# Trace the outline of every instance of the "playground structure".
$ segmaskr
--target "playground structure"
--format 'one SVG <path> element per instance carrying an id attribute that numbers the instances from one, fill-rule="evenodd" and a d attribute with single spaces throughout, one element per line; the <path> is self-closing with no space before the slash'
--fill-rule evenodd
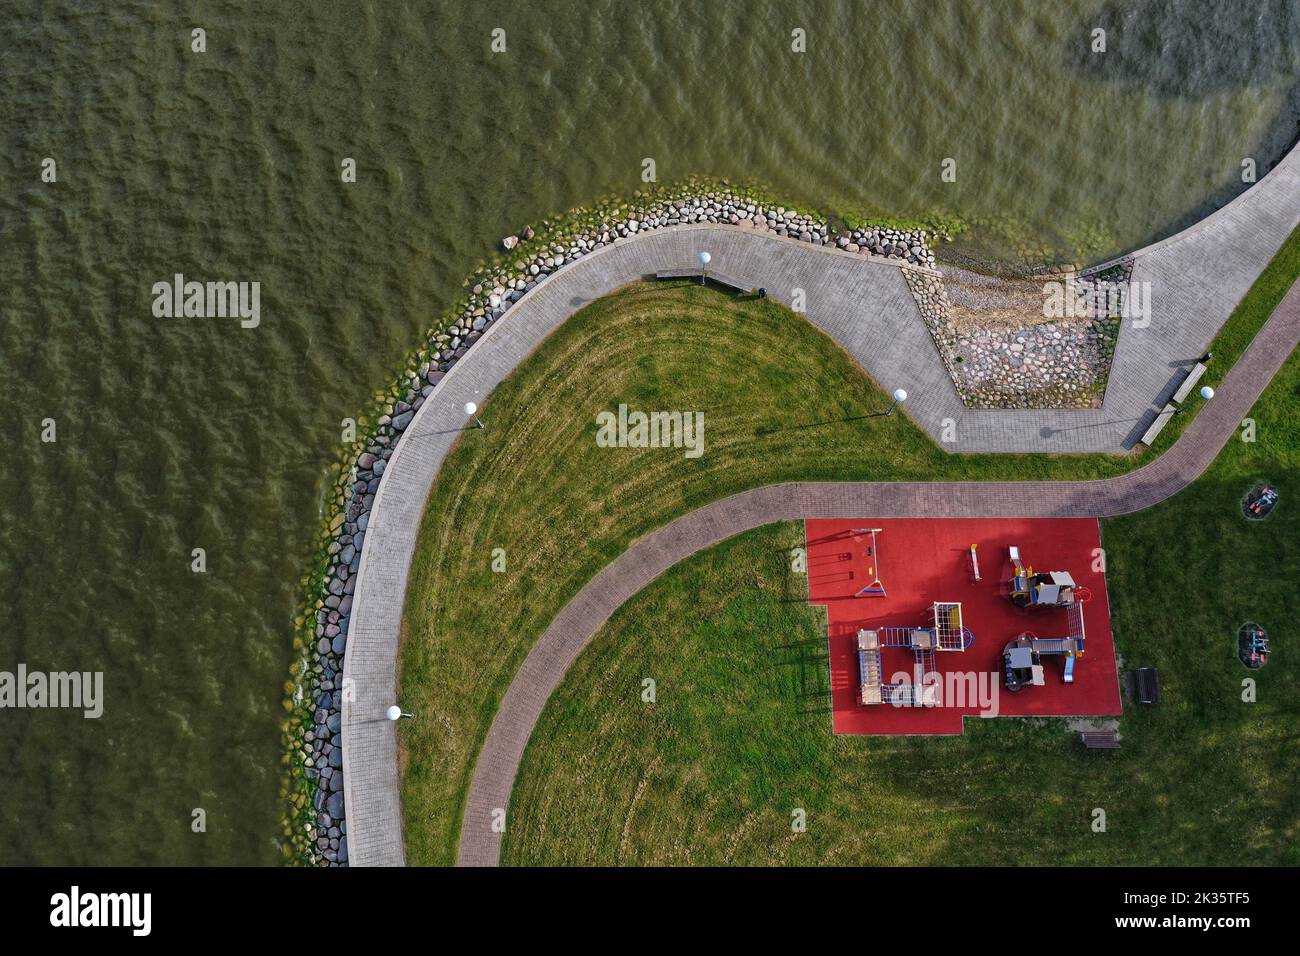
<path id="1" fill-rule="evenodd" d="M 1071 574 L 1065 571 L 1038 573 L 1022 562 L 1019 547 L 1014 545 L 1007 548 L 1013 571 L 1009 584 L 1009 597 L 1020 608 L 1059 607 L 1066 609 L 1067 633 L 1064 637 L 1041 638 L 1026 630 L 1004 646 L 1002 657 L 1004 684 L 1009 691 L 1018 692 L 1028 686 L 1044 686 L 1043 657 L 1063 656 L 1063 684 L 1073 684 L 1076 659 L 1084 655 L 1086 635 L 1084 623 L 1083 606 L 1092 596 L 1087 588 L 1077 586 Z"/>
<path id="2" fill-rule="evenodd" d="M 1071 574 L 1065 571 L 1055 571 L 1035 574 L 1033 568 L 1022 563 L 1019 548 L 1013 545 L 1009 547 L 1009 557 L 1014 569 L 1010 582 L 1010 599 L 1019 607 L 1070 607 L 1080 600 L 1086 600 L 1085 589 L 1078 588 Z"/>
<path id="3" fill-rule="evenodd" d="M 860 681 L 860 700 L 863 705 L 894 704 L 900 706 L 923 706 L 925 702 L 921 689 L 925 675 L 935 672 L 935 652 L 963 652 L 974 644 L 974 635 L 962 622 L 961 604 L 957 602 L 935 602 L 932 607 L 933 623 L 930 627 L 891 626 L 858 630 L 857 647 Z M 911 650 L 914 656 L 913 681 L 909 683 L 885 683 L 881 652 L 885 647 Z"/>
<path id="4" fill-rule="evenodd" d="M 1028 686 L 1041 686 L 1045 683 L 1042 659 L 1049 656 L 1063 656 L 1063 684 L 1074 684 L 1075 661 L 1084 655 L 1086 638 L 1082 601 L 1076 601 L 1067 607 L 1068 634 L 1064 637 L 1040 638 L 1027 630 L 1004 646 L 1002 658 L 1003 662 L 1004 684 L 1009 691 L 1018 692 Z"/>
<path id="5" fill-rule="evenodd" d="M 880 578 L 879 556 L 877 534 L 883 530 L 879 528 L 859 528 L 851 530 L 853 535 L 870 535 L 871 543 L 865 553 L 868 559 L 867 574 L 872 578 L 871 582 L 857 592 L 853 597 L 862 597 L 883 598 L 887 596 L 884 586 Z"/>

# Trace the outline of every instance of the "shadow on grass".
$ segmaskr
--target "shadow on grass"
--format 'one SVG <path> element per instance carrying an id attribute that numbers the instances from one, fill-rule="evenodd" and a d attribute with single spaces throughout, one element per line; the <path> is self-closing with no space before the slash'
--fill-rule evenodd
<path id="1" fill-rule="evenodd" d="M 867 414 L 834 419 L 830 419 L 789 426 L 760 426 L 754 430 L 754 437 L 764 437 L 781 433 L 798 431 L 883 417 L 889 417 L 889 412 L 875 412 Z"/>

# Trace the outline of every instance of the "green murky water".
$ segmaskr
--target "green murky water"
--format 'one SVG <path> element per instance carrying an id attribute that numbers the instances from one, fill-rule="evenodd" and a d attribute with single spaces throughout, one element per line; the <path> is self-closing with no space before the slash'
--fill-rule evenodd
<path id="1" fill-rule="evenodd" d="M 70 711 L 0 710 L 0 863 L 269 863 L 277 860 L 280 701 L 290 655 L 290 614 L 339 422 L 379 386 L 497 238 L 553 211 L 638 185 L 643 158 L 654 158 L 661 179 L 699 173 L 762 180 L 780 194 L 837 212 L 917 216 L 943 210 L 987 225 L 957 245 L 972 257 L 1076 255 L 1096 260 L 1169 233 L 1235 194 L 1243 156 L 1267 169 L 1296 135 L 1299 19 L 1283 2 L 862 2 L 835 4 L 652 2 L 414 4 L 379 2 L 194 3 L 184 13 L 138 2 L 56 4 L 3 0 L 0 12 L 0 414 L 4 427 L 0 528 L 0 669 L 104 671 L 105 716 L 89 721 Z M 231 319 L 154 319 L 151 286 L 174 275 L 261 282 L 262 326 L 244 331 Z M 1093 27 L 1108 29 L 1108 54 L 1087 52 Z M 339 161 L 356 157 L 360 181 L 342 186 Z M 489 33 L 506 29 L 507 54 L 489 53 Z M 207 53 L 190 52 L 191 28 L 207 30 Z M 208 573 L 190 572 L 194 547 L 207 549 Z M 58 183 L 40 182 L 43 158 L 56 160 Z M 40 442 L 42 419 L 56 419 L 57 442 Z M 207 811 L 207 833 L 190 832 L 193 809 Z M 806 30 L 807 53 L 790 52 L 794 28 Z M 941 182 L 941 162 L 956 159 L 957 182 Z"/>

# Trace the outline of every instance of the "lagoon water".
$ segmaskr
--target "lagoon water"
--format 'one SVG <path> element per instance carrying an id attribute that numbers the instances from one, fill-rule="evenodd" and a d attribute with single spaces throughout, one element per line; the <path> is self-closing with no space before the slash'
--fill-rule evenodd
<path id="1" fill-rule="evenodd" d="M 104 715 L 88 720 L 77 710 L 0 710 L 0 863 L 270 863 L 278 860 L 279 725 L 297 583 L 319 516 L 323 469 L 339 441 L 339 423 L 378 389 L 500 236 L 600 194 L 636 189 L 647 156 L 664 180 L 697 173 L 763 181 L 777 194 L 842 215 L 960 215 L 977 226 L 950 250 L 980 261 L 1099 260 L 1173 232 L 1241 191 L 1242 159 L 1253 158 L 1262 176 L 1297 134 L 1300 18 L 1283 0 L 1246 5 L 1226 0 L 809 3 L 597 0 L 585 3 L 197 2 L 183 13 L 150 2 L 72 3 L 0 3 L 0 417 L 5 429 L 0 485 L 0 669 L 103 671 Z M 175 276 L 261 284 L 261 324 L 244 330 L 237 319 L 154 318 L 151 287 Z M 357 159 L 358 182 L 340 183 L 342 158 Z M 507 53 L 489 52 L 491 30 L 506 30 Z M 1107 53 L 1088 51 L 1096 27 L 1107 30 Z M 191 572 L 192 549 L 206 549 L 207 573 Z M 192 28 L 206 30 L 207 52 L 190 51 Z M 792 29 L 806 30 L 807 53 L 791 52 Z M 56 160 L 57 183 L 41 182 L 44 158 Z M 943 159 L 956 160 L 956 183 L 940 180 Z M 43 419 L 54 419 L 57 441 L 41 442 Z M 206 811 L 206 833 L 190 828 L 196 808 Z"/>

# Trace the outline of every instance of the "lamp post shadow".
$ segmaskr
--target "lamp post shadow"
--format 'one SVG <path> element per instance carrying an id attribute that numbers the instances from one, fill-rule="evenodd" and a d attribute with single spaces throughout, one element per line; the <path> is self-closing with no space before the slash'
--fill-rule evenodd
<path id="1" fill-rule="evenodd" d="M 1042 427 L 1039 432 L 1041 438 L 1049 438 L 1056 434 L 1072 431 L 1085 429 L 1107 427 L 1118 424 L 1130 424 L 1142 421 L 1141 416 L 1136 418 L 1114 419 L 1088 424 L 1053 428 L 1049 426 Z"/>
<path id="2" fill-rule="evenodd" d="M 780 427 L 761 426 L 755 429 L 755 437 L 763 437 L 784 432 L 803 430 L 831 425 L 851 422 L 880 417 L 889 417 L 889 412 L 876 412 L 837 419 L 831 419 L 795 425 Z"/>
<path id="3" fill-rule="evenodd" d="M 445 435 L 468 431 L 476 431 L 481 430 L 481 426 L 475 425 L 468 425 L 463 427 L 406 435 L 403 440 L 413 440 L 425 439 Z"/>

